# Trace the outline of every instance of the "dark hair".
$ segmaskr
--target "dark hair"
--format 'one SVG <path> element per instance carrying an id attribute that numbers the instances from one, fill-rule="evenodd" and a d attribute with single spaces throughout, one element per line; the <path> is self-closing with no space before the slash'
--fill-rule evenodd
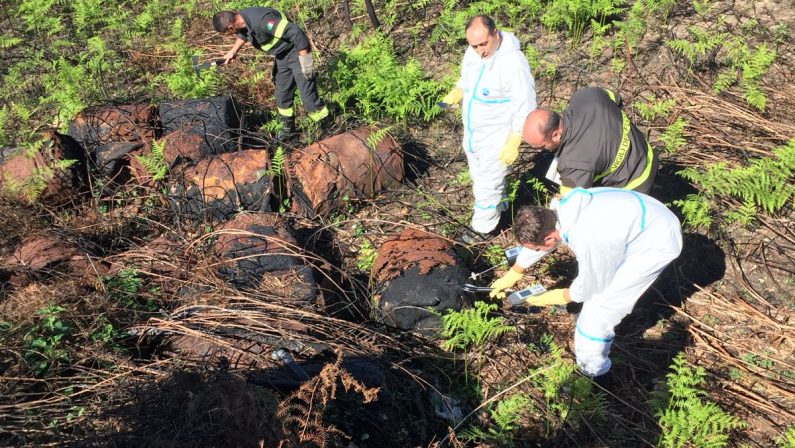
<path id="1" fill-rule="evenodd" d="M 514 220 L 513 230 L 516 237 L 521 244 L 544 244 L 544 238 L 556 229 L 557 216 L 554 211 L 546 208 L 530 206 L 526 206 L 519 209 Z"/>
<path id="2" fill-rule="evenodd" d="M 561 114 L 557 112 L 550 110 L 546 121 L 542 123 L 541 130 L 543 134 L 545 140 L 550 140 L 552 137 L 552 133 L 559 128 L 561 120 Z"/>
<path id="3" fill-rule="evenodd" d="M 496 30 L 496 25 L 493 19 L 486 15 L 476 15 L 469 20 L 465 28 L 466 32 L 475 22 L 477 20 L 483 25 L 487 28 L 489 35 L 493 35 Z"/>
<path id="4" fill-rule="evenodd" d="M 233 23 L 235 19 L 236 13 L 232 11 L 223 10 L 217 13 L 213 16 L 213 26 L 216 31 L 220 33 L 225 33 L 227 30 L 229 25 Z"/>

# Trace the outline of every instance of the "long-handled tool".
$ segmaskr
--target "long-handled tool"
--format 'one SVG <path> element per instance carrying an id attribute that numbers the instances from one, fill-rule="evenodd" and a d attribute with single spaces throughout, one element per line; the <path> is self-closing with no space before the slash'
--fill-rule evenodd
<path id="1" fill-rule="evenodd" d="M 534 284 L 526 288 L 519 290 L 506 289 L 505 292 L 508 294 L 507 299 L 511 306 L 517 306 L 525 304 L 528 297 L 534 296 L 546 292 L 546 289 L 540 284 Z M 486 287 L 469 284 L 465 284 L 461 287 L 463 291 L 471 293 L 489 293 L 492 291 L 492 287 Z"/>
<path id="2" fill-rule="evenodd" d="M 462 287 L 463 291 L 471 293 L 490 293 L 492 290 L 492 288 L 485 286 L 478 286 L 466 283 Z M 513 290 L 506 290 L 506 292 L 513 292 Z"/>
<path id="3" fill-rule="evenodd" d="M 207 62 L 201 63 L 199 61 L 199 56 L 194 54 L 191 58 L 192 66 L 194 72 L 197 77 L 201 78 L 200 72 L 211 67 L 215 67 L 219 65 L 223 65 L 225 59 L 215 59 Z"/>
<path id="4" fill-rule="evenodd" d="M 480 276 L 497 268 L 504 265 L 511 266 L 515 262 L 518 255 L 522 248 L 522 246 L 514 246 L 504 251 L 505 260 L 501 263 L 491 267 L 483 271 L 479 272 L 472 272 L 469 277 L 473 280 L 477 280 Z"/>

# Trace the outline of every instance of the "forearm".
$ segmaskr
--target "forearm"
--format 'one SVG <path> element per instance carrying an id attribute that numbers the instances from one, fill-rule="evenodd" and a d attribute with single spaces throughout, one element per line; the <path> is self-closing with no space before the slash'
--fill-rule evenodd
<path id="1" fill-rule="evenodd" d="M 229 51 L 230 54 L 235 55 L 246 42 L 245 40 L 238 38 L 237 37 L 235 42 Z"/>

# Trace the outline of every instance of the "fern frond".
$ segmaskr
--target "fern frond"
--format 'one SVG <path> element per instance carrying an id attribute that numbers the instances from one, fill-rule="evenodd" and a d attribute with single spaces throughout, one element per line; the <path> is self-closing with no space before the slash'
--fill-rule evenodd
<path id="1" fill-rule="evenodd" d="M 274 152 L 271 161 L 271 165 L 270 174 L 273 176 L 281 176 L 285 159 L 284 150 L 281 146 L 278 146 Z"/>
<path id="2" fill-rule="evenodd" d="M 508 397 L 498 402 L 496 408 L 490 411 L 491 417 L 500 429 L 502 431 L 510 431 L 517 428 L 517 424 L 522 415 L 527 412 L 532 404 L 531 400 L 526 395 L 516 394 Z"/>
<path id="3" fill-rule="evenodd" d="M 688 123 L 688 121 L 682 117 L 676 117 L 678 118 L 659 135 L 659 140 L 664 146 L 665 151 L 671 153 L 678 151 L 686 142 L 684 135 L 684 130 Z"/>
<path id="4" fill-rule="evenodd" d="M 715 404 L 704 400 L 706 393 L 702 387 L 707 373 L 701 366 L 691 367 L 683 353 L 679 353 L 674 359 L 667 376 L 666 391 L 653 393 L 653 399 L 648 402 L 654 410 L 661 428 L 661 436 L 658 445 L 667 448 L 682 448 L 686 447 L 703 448 L 723 448 L 729 443 L 729 433 L 733 430 L 744 428 L 748 425 L 737 417 L 728 414 Z"/>
<path id="5" fill-rule="evenodd" d="M 153 181 L 159 181 L 165 178 L 168 171 L 168 166 L 165 161 L 163 152 L 165 146 L 165 142 L 159 141 L 152 142 L 151 153 L 148 155 L 136 155 L 135 157 L 138 162 L 146 169 L 147 173 L 151 176 Z"/>
<path id="6" fill-rule="evenodd" d="M 15 37 L 8 35 L 0 35 L 0 49 L 6 50 L 11 48 L 22 43 L 24 39 Z"/>
<path id="7" fill-rule="evenodd" d="M 479 346 L 489 339 L 510 331 L 515 331 L 514 327 L 504 324 L 505 319 L 501 317 L 489 317 L 489 314 L 497 309 L 497 305 L 478 301 L 473 308 L 456 311 L 448 310 L 447 314 L 441 316 L 442 323 L 441 334 L 445 340 L 441 346 L 446 350 L 462 349 L 472 345 Z"/>
<path id="8" fill-rule="evenodd" d="M 388 135 L 390 130 L 391 130 L 392 126 L 388 126 L 386 127 L 380 128 L 370 133 L 370 134 L 367 138 L 367 145 L 370 150 L 374 151 L 379 143 Z"/>

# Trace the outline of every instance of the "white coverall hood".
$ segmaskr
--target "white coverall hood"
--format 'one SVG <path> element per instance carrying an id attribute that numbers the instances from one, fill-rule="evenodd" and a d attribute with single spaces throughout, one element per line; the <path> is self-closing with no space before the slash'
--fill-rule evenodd
<path id="1" fill-rule="evenodd" d="M 464 126 L 463 145 L 468 160 L 475 202 L 471 228 L 482 233 L 487 233 L 495 228 L 499 220 L 499 213 L 504 207 L 504 178 L 508 169 L 499 159 L 499 153 L 511 133 L 521 133 L 525 117 L 537 107 L 534 83 L 527 60 L 521 50 L 519 41 L 512 33 L 501 31 L 501 45 L 490 58 L 483 59 L 468 45 L 462 62 L 461 73 L 456 86 L 464 92 L 462 103 L 462 117 Z"/>

